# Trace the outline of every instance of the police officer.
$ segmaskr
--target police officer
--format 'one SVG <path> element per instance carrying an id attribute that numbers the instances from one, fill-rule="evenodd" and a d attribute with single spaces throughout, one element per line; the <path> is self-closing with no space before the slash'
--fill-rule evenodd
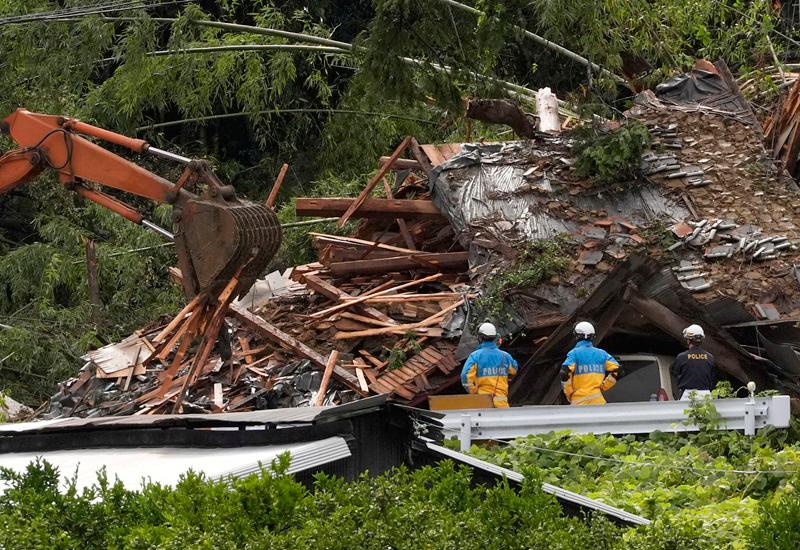
<path id="1" fill-rule="evenodd" d="M 605 404 L 606 400 L 601 392 L 609 389 L 614 386 L 620 374 L 620 366 L 618 361 L 605 351 L 593 346 L 592 341 L 595 335 L 595 330 L 592 324 L 586 321 L 575 324 L 574 333 L 578 341 L 573 349 L 567 353 L 567 357 L 562 366 L 561 375 L 564 394 L 572 405 Z"/>
<path id="2" fill-rule="evenodd" d="M 688 349 L 677 356 L 675 361 L 671 368 L 671 372 L 677 381 L 681 400 L 689 400 L 689 394 L 694 391 L 699 395 L 709 395 L 714 383 L 714 360 L 713 355 L 702 348 L 702 343 L 705 337 L 703 329 L 699 325 L 693 324 L 684 329 L 683 333 Z"/>
<path id="3" fill-rule="evenodd" d="M 494 407 L 509 407 L 508 400 L 508 380 L 517 374 L 518 365 L 516 360 L 508 353 L 499 349 L 496 342 L 497 332 L 495 325 L 487 322 L 482 324 L 478 331 L 479 346 L 467 359 L 461 373 L 461 383 L 469 394 L 485 394 L 492 395 Z"/>

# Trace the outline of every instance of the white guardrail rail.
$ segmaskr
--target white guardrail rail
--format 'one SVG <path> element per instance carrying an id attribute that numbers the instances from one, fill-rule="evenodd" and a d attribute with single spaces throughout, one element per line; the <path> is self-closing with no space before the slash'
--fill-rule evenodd
<path id="1" fill-rule="evenodd" d="M 657 431 L 668 432 L 699 431 L 698 427 L 688 423 L 687 411 L 691 404 L 687 401 L 665 401 L 661 402 L 640 402 L 577 406 L 562 405 L 548 406 L 530 406 L 490 409 L 470 409 L 434 411 L 445 416 L 434 420 L 443 423 L 443 430 L 446 437 L 458 436 L 462 451 L 468 450 L 473 440 L 489 439 L 504 440 L 536 434 L 565 430 L 581 433 L 638 434 Z M 769 426 L 788 427 L 790 419 L 790 396 L 777 396 L 734 399 L 716 399 L 711 401 L 721 417 L 720 429 L 741 430 L 748 435 L 755 435 L 757 429 Z"/>

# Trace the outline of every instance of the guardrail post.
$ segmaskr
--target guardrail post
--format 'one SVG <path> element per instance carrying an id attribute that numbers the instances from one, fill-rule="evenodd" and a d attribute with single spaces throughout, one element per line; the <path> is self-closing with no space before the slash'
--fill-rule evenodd
<path id="1" fill-rule="evenodd" d="M 752 396 L 751 396 L 744 405 L 744 434 L 750 436 L 754 436 L 756 431 L 755 427 L 756 415 L 755 402 Z"/>
<path id="2" fill-rule="evenodd" d="M 471 415 L 467 414 L 462 414 L 461 416 L 460 443 L 460 451 L 465 453 L 470 449 L 471 445 Z"/>

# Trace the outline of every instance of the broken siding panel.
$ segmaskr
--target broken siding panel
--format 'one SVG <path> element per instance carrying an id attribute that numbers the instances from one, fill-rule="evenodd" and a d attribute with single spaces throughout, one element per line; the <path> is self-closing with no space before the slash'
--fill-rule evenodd
<path id="1" fill-rule="evenodd" d="M 136 365 L 149 356 L 152 351 L 148 341 L 144 338 L 134 334 L 117 343 L 107 345 L 89 352 L 82 357 L 85 361 L 89 361 L 98 367 L 98 378 L 113 378 L 127 376 L 127 369 Z"/>

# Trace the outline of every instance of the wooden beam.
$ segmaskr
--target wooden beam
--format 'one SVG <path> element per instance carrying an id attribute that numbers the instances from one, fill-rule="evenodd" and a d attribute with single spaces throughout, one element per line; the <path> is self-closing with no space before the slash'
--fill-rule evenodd
<path id="1" fill-rule="evenodd" d="M 399 217 L 395 219 L 400 232 L 408 248 L 416 250 L 417 248 L 413 238 L 410 233 L 406 224 L 406 221 L 402 218 Z M 386 195 L 389 200 L 394 199 L 391 186 L 388 181 L 384 177 L 383 182 Z"/>
<path id="2" fill-rule="evenodd" d="M 644 296 L 637 292 L 631 292 L 629 302 L 631 306 L 653 324 L 671 336 L 678 341 L 683 341 L 682 331 L 690 322 L 655 300 Z M 730 348 L 717 340 L 712 334 L 707 334 L 702 346 L 715 356 L 717 367 L 743 383 L 753 379 L 754 371 L 749 373 L 745 371 L 738 356 L 731 352 Z M 762 375 L 755 380 L 760 388 L 766 384 L 766 378 Z"/>
<path id="3" fill-rule="evenodd" d="M 338 351 L 332 350 L 327 360 L 322 379 L 314 404 L 316 406 L 322 406 L 327 388 L 329 384 L 332 372 L 338 359 Z M 359 386 L 360 388 L 360 381 Z"/>
<path id="4" fill-rule="evenodd" d="M 371 298 L 384 295 L 427 282 L 433 281 L 441 278 L 441 274 L 439 273 L 424 278 L 411 281 L 392 288 L 387 289 L 373 294 L 363 295 L 345 303 L 334 306 L 313 314 L 310 316 L 317 319 L 326 317 L 331 314 Z"/>
<path id="5" fill-rule="evenodd" d="M 409 145 L 409 150 L 414 158 L 415 158 L 425 172 L 428 173 L 434 168 L 430 161 L 426 155 L 422 150 L 419 144 L 413 136 Z"/>
<path id="6" fill-rule="evenodd" d="M 384 219 L 389 215 L 394 218 L 409 219 L 434 219 L 445 220 L 437 207 L 431 200 L 417 199 L 367 198 L 351 217 L 358 218 Z M 342 215 L 355 203 L 355 199 L 349 198 L 326 197 L 322 198 L 308 197 L 297 197 L 295 201 L 296 216 L 323 217 Z"/>
<path id="7" fill-rule="evenodd" d="M 328 269 L 335 275 L 376 274 L 407 270 L 447 271 L 467 268 L 469 252 L 452 252 L 450 253 L 423 253 L 385 258 L 338 262 L 328 264 Z"/>
<path id="8" fill-rule="evenodd" d="M 301 281 L 309 288 L 333 301 L 338 302 L 347 299 L 352 299 L 354 297 L 323 280 L 317 276 L 309 273 L 301 276 Z M 370 306 L 362 306 L 363 313 L 387 325 L 398 325 L 396 321 L 382 312 Z"/>
<path id="9" fill-rule="evenodd" d="M 339 332 L 333 337 L 338 340 L 375 336 L 394 333 L 401 334 L 430 326 L 441 322 L 442 318 L 448 313 L 463 304 L 465 300 L 460 300 L 444 309 L 420 322 L 392 327 L 387 327 L 349 332 Z"/>
<path id="10" fill-rule="evenodd" d="M 273 208 L 279 192 L 284 180 L 289 167 L 289 164 L 284 163 L 281 168 L 279 173 L 275 181 L 268 197 L 265 203 L 268 208 Z"/>
<path id="11" fill-rule="evenodd" d="M 390 169 L 395 170 L 405 170 L 412 169 L 410 170 L 420 169 L 421 167 L 420 163 L 416 160 L 408 159 L 402 159 L 398 158 L 391 164 Z M 381 156 L 380 159 L 381 164 L 385 164 L 391 158 L 388 156 Z"/>
<path id="12" fill-rule="evenodd" d="M 245 324 L 266 338 L 312 361 L 317 368 L 324 369 L 327 363 L 326 358 L 317 352 L 246 309 L 231 303 L 227 308 L 231 314 Z M 343 383 L 361 394 L 360 385 L 357 378 L 346 370 L 338 366 L 333 368 L 333 375 Z"/>
<path id="13" fill-rule="evenodd" d="M 377 184 L 389 169 L 392 164 L 408 146 L 411 140 L 411 136 L 407 136 L 395 150 L 390 157 L 388 162 L 384 163 L 380 169 L 367 184 L 353 203 L 341 217 L 336 226 L 343 227 L 350 218 L 359 208 L 372 191 Z"/>

